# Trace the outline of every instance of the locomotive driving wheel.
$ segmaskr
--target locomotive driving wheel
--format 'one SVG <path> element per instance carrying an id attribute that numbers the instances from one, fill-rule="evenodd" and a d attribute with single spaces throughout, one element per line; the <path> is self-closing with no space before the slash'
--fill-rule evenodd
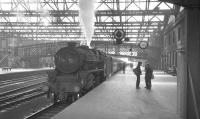
<path id="1" fill-rule="evenodd" d="M 50 87 L 47 92 L 47 98 L 51 98 L 52 92 Z"/>
<path id="2" fill-rule="evenodd" d="M 57 103 L 59 100 L 59 94 L 55 93 L 53 95 L 53 103 Z"/>
<path id="3" fill-rule="evenodd" d="M 79 93 L 74 93 L 72 96 L 72 102 L 73 102 L 79 99 Z"/>
<path id="4" fill-rule="evenodd" d="M 89 75 L 88 73 L 87 80 L 88 82 L 87 89 L 89 89 L 89 90 L 94 88 L 95 86 L 95 77 L 91 72 Z"/>
<path id="5" fill-rule="evenodd" d="M 95 79 L 94 86 L 98 86 L 100 83 L 100 76 L 96 76 Z"/>
<path id="6" fill-rule="evenodd" d="M 68 96 L 66 100 L 65 99 L 66 103 L 70 103 L 74 102 L 79 99 L 79 95 L 80 97 L 79 93 L 74 93 L 70 92 L 72 93 L 68 93 Z"/>

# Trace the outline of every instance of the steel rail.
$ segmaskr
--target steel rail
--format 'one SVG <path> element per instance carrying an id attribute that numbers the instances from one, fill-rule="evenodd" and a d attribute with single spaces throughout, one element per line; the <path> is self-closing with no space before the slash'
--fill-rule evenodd
<path id="1" fill-rule="evenodd" d="M 42 75 L 29 76 L 27 77 L 19 78 L 8 80 L 0 81 L 0 89 L 2 85 L 3 86 L 4 86 L 15 83 L 18 82 L 16 83 L 27 81 L 33 81 L 31 80 L 37 78 L 37 79 L 41 78 L 45 78 L 45 75 L 44 74 Z"/>
<path id="2" fill-rule="evenodd" d="M 24 86 L 25 87 L 22 87 L 11 90 L 1 93 L 0 92 L 0 97 L 3 97 L 10 94 L 17 92 L 21 90 L 23 90 L 34 87 L 35 86 L 42 85 L 40 84 L 45 84 L 46 82 L 47 81 L 43 81 L 41 82 L 32 84 Z"/>
<path id="3" fill-rule="evenodd" d="M 38 93 L 35 93 L 29 94 L 25 97 L 24 98 L 20 98 L 20 99 L 5 103 L 5 104 L 0 105 L 0 110 L 3 109 L 4 109 L 11 106 L 21 103 L 25 101 L 28 101 L 35 98 L 46 95 L 46 92 L 42 92 Z"/>
<path id="4" fill-rule="evenodd" d="M 23 92 L 15 93 L 17 94 L 10 95 L 0 98 L 0 104 L 3 103 L 5 103 L 7 101 L 8 103 L 9 100 L 13 100 L 23 96 L 27 94 L 29 94 L 40 91 L 41 89 L 42 88 L 37 88 L 35 89 L 31 89 L 27 91 Z"/>
<path id="5" fill-rule="evenodd" d="M 57 103 L 49 105 L 45 107 L 40 110 L 36 111 L 38 112 L 33 113 L 30 115 L 25 117 L 24 119 L 41 119 L 39 118 L 44 119 L 48 119 L 52 117 L 64 109 L 72 103 L 73 102 L 67 103 L 57 102 Z"/>

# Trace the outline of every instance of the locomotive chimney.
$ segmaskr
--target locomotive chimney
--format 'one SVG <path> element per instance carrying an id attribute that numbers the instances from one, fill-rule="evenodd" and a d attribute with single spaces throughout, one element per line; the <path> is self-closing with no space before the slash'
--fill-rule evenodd
<path id="1" fill-rule="evenodd" d="M 68 42 L 68 47 L 76 47 L 77 43 L 75 42 Z"/>
<path id="2" fill-rule="evenodd" d="M 95 14 L 95 6 L 96 0 L 79 0 L 79 6 L 80 10 L 79 12 L 81 25 L 83 25 L 84 31 L 86 36 L 86 40 L 87 40 L 85 44 L 83 45 L 87 45 L 90 46 L 90 41 L 91 43 L 93 32 L 94 34 L 94 30 Z"/>

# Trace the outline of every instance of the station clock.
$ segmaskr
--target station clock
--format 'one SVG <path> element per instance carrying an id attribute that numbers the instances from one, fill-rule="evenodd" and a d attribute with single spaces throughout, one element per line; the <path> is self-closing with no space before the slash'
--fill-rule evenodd
<path id="1" fill-rule="evenodd" d="M 148 42 L 146 41 L 142 41 L 139 43 L 139 47 L 142 49 L 146 49 L 148 46 Z"/>

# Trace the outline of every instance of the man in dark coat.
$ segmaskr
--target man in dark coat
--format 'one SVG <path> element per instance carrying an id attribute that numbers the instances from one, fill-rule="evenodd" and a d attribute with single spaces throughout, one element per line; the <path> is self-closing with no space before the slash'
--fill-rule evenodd
<path id="1" fill-rule="evenodd" d="M 125 75 L 126 64 L 125 63 L 121 64 L 124 66 L 122 66 L 123 68 L 123 72 Z"/>
<path id="2" fill-rule="evenodd" d="M 136 87 L 137 89 L 141 88 L 139 87 L 140 83 L 140 75 L 142 74 L 140 66 L 141 66 L 142 62 L 138 62 L 138 63 L 137 67 L 133 70 L 136 76 L 137 76 Z"/>
<path id="3" fill-rule="evenodd" d="M 147 89 L 151 89 L 152 84 L 151 86 L 151 80 L 153 77 L 153 70 L 150 65 L 151 64 L 146 64 L 145 67 L 145 79 L 146 87 Z"/>

